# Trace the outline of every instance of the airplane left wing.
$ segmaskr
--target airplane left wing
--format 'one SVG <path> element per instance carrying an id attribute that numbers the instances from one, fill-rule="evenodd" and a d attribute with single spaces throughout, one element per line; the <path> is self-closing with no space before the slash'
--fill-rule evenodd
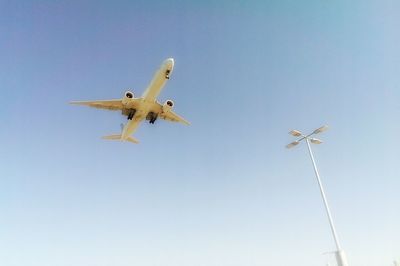
<path id="1" fill-rule="evenodd" d="M 89 101 L 77 101 L 69 102 L 72 104 L 79 105 L 83 105 L 100 109 L 113 110 L 120 110 L 124 109 L 124 107 L 121 99 L 117 99 L 113 100 L 109 100 Z"/>
<path id="2" fill-rule="evenodd" d="M 190 123 L 186 120 L 172 111 L 169 111 L 165 113 L 160 113 L 159 117 L 165 120 L 174 122 L 178 122 L 182 123 L 186 125 L 190 125 Z"/>

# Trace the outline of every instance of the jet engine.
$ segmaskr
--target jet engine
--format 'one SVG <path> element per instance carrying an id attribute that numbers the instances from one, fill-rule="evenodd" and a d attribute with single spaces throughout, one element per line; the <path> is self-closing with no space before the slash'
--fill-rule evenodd
<path id="1" fill-rule="evenodd" d="M 131 102 L 134 98 L 134 96 L 133 92 L 130 91 L 126 91 L 122 100 L 122 102 L 125 106 L 126 105 Z"/>
<path id="2" fill-rule="evenodd" d="M 174 106 L 174 102 L 172 100 L 168 100 L 164 102 L 162 109 L 164 113 L 166 113 L 172 110 L 173 106 Z"/>

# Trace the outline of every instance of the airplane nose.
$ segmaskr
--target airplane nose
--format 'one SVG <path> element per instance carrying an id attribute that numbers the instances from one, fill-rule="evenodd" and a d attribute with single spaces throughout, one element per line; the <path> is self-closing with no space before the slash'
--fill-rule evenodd
<path id="1" fill-rule="evenodd" d="M 169 66 L 169 67 L 173 67 L 174 63 L 174 59 L 173 58 L 169 58 L 165 60 L 165 64 Z"/>

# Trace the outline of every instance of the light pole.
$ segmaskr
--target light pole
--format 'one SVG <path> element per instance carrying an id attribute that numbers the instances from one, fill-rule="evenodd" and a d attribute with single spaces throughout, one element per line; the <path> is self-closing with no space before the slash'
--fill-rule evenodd
<path id="1" fill-rule="evenodd" d="M 339 241 L 333 221 L 331 213 L 328 204 L 324 190 L 318 170 L 315 161 L 311 148 L 310 142 L 314 144 L 321 144 L 322 142 L 321 140 L 311 137 L 314 135 L 323 132 L 329 128 L 326 126 L 322 126 L 311 133 L 307 135 L 303 135 L 299 130 L 293 130 L 288 133 L 293 136 L 301 138 L 285 146 L 288 148 L 291 148 L 299 144 L 302 140 L 306 141 L 309 153 L 314 169 L 315 174 L 317 179 L 321 194 L 329 221 L 331 230 L 334 238 L 337 250 L 335 253 L 336 260 L 338 266 L 348 266 L 346 256 L 340 245 Z"/>

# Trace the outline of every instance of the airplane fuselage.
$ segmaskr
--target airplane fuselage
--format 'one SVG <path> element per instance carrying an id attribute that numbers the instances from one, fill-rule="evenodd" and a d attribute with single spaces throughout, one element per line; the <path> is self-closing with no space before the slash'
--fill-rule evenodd
<path id="1" fill-rule="evenodd" d="M 140 104 L 136 105 L 136 109 L 133 109 L 134 115 L 130 118 L 124 127 L 121 134 L 121 140 L 125 140 L 129 138 L 131 134 L 135 131 L 142 120 L 146 119 L 146 118 L 150 111 L 159 108 L 159 105 L 156 101 L 157 96 L 158 96 L 172 73 L 174 65 L 174 60 L 171 58 L 167 58 L 162 64 L 155 74 L 149 85 L 143 94 L 140 100 Z"/>

